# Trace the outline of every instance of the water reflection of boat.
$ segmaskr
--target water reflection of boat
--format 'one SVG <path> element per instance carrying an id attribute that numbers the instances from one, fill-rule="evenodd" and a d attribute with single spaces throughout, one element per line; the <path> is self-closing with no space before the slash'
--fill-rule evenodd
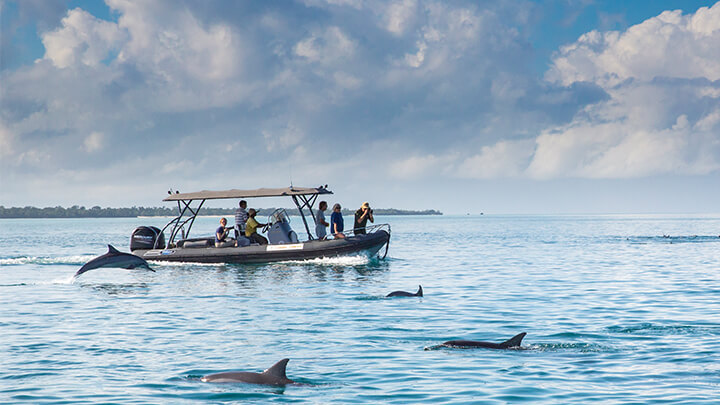
<path id="1" fill-rule="evenodd" d="M 245 190 L 206 191 L 172 194 L 162 201 L 177 202 L 179 214 L 175 217 L 162 229 L 144 226 L 136 228 L 131 237 L 130 249 L 132 253 L 147 260 L 182 262 L 213 263 L 258 263 L 291 260 L 299 260 L 350 255 L 365 255 L 371 257 L 377 255 L 381 248 L 385 245 L 384 258 L 387 253 L 391 231 L 388 223 L 365 227 L 367 234 L 354 235 L 352 230 L 345 232 L 347 238 L 319 240 L 313 237 L 306 216 L 306 211 L 315 222 L 313 206 L 319 195 L 333 193 L 324 187 L 312 188 L 288 187 L 290 188 Z M 308 236 L 308 241 L 299 241 L 296 233 L 291 229 L 289 217 L 284 209 L 275 210 L 268 218 L 267 225 L 263 231 L 267 231 L 268 245 L 251 244 L 250 246 L 235 247 L 233 243 L 228 243 L 226 247 L 215 247 L 214 236 L 210 237 L 190 238 L 190 232 L 200 209 L 207 200 L 276 197 L 289 196 L 296 205 Z M 169 231 L 169 238 L 165 241 L 165 231 Z"/>

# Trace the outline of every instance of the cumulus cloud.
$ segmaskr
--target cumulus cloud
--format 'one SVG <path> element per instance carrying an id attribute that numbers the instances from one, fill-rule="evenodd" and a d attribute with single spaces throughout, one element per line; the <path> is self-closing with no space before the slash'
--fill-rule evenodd
<path id="1" fill-rule="evenodd" d="M 527 173 L 532 177 L 546 178 L 561 177 L 624 178 L 668 174 L 707 174 L 720 169 L 720 126 L 716 117 L 720 108 L 720 99 L 697 98 L 692 90 L 695 84 L 684 84 L 690 88 L 683 91 L 677 83 L 665 87 L 652 83 L 634 85 L 612 91 L 613 101 L 604 102 L 589 108 L 585 116 L 576 118 L 571 124 L 546 131 L 537 138 L 537 150 Z M 709 112 L 703 112 L 708 106 L 712 106 Z"/>
<path id="2" fill-rule="evenodd" d="M 634 26 L 623 32 L 614 31 L 606 32 L 591 31 L 581 36 L 577 42 L 564 46 L 555 57 L 551 68 L 547 74 L 547 79 L 567 85 L 579 81 L 593 81 L 608 87 L 629 79 L 649 80 L 659 76 L 682 78 L 706 78 L 713 81 L 720 79 L 720 26 L 720 2 L 710 8 L 702 7 L 693 14 L 683 15 L 681 10 L 668 11 Z"/>
<path id="3" fill-rule="evenodd" d="M 210 82 L 226 79 L 237 74 L 239 68 L 240 44 L 236 43 L 231 26 L 221 23 L 204 24 L 186 7 L 173 7 L 172 2 L 141 3 L 125 0 L 108 0 L 108 5 L 119 12 L 118 26 L 130 33 L 130 40 L 118 56 L 119 61 L 131 61 L 147 72 L 152 73 L 172 83 L 190 78 L 204 82 Z"/>
<path id="4" fill-rule="evenodd" d="M 463 178 L 469 178 L 484 179 L 514 177 L 518 177 L 522 176 L 534 152 L 535 144 L 532 140 L 506 141 L 502 140 L 493 145 L 482 147 L 480 153 L 469 157 L 465 159 L 460 163 L 456 175 Z"/>
<path id="5" fill-rule="evenodd" d="M 384 24 L 385 28 L 390 32 L 398 36 L 404 34 L 405 32 L 412 23 L 415 16 L 418 10 L 418 5 L 416 0 L 402 0 L 389 5 L 387 9 L 383 14 Z"/>
<path id="6" fill-rule="evenodd" d="M 95 66 L 104 60 L 111 51 L 118 49 L 127 38 L 126 33 L 114 23 L 98 19 L 82 9 L 77 8 L 67 12 L 67 16 L 61 20 L 62 26 L 56 30 L 44 34 L 42 40 L 45 47 L 45 58 L 50 60 L 56 67 L 65 68 L 81 63 L 90 66 Z"/>
<path id="7" fill-rule="evenodd" d="M 540 178 L 568 177 L 623 178 L 670 174 L 707 174 L 720 170 L 720 126 L 717 119 L 720 108 L 720 46 L 720 2 L 710 8 L 702 7 L 695 14 L 683 15 L 680 10 L 664 12 L 622 32 L 590 32 L 580 37 L 577 42 L 563 47 L 556 56 L 545 78 L 566 85 L 582 81 L 590 81 L 604 88 L 610 99 L 588 107 L 569 124 L 545 130 L 537 139 L 537 150 L 527 170 L 528 176 Z"/>
<path id="8" fill-rule="evenodd" d="M 106 0 L 117 20 L 104 21 L 79 8 L 67 11 L 59 25 L 41 33 L 46 56 L 35 63 L 2 73 L 3 104 L 0 113 L 0 169 L 28 176 L 46 176 L 48 183 L 61 173 L 85 178 L 90 185 L 94 176 L 125 178 L 138 173 L 128 166 L 157 167 L 166 176 L 153 182 L 178 187 L 223 188 L 228 180 L 206 177 L 220 167 L 233 174 L 242 171 L 253 160 L 264 172 L 245 187 L 275 184 L 289 177 L 276 168 L 292 166 L 294 174 L 325 182 L 380 181 L 386 177 L 444 182 L 448 179 L 597 177 L 608 178 L 645 176 L 661 173 L 708 173 L 717 170 L 720 85 L 717 66 L 718 5 L 685 15 L 673 10 L 621 32 L 590 32 L 557 52 L 544 79 L 538 79 L 527 24 L 528 4 L 511 1 L 489 2 L 424 0 L 380 1 L 304 1 L 279 5 L 236 2 L 154 1 Z"/>

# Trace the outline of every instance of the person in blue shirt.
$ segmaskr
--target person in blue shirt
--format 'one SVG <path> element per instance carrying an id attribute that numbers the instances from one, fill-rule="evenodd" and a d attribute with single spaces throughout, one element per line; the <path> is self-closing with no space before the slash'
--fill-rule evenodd
<path id="1" fill-rule="evenodd" d="M 331 232 L 335 238 L 345 238 L 345 235 L 342 233 L 344 229 L 344 222 L 341 211 L 341 205 L 337 202 L 333 207 L 333 212 L 331 216 L 330 226 Z"/>
<path id="2" fill-rule="evenodd" d="M 223 243 L 225 242 L 228 235 L 227 222 L 226 218 L 222 217 L 220 221 L 221 226 L 216 229 L 215 236 L 215 246 L 218 247 L 222 247 Z"/>

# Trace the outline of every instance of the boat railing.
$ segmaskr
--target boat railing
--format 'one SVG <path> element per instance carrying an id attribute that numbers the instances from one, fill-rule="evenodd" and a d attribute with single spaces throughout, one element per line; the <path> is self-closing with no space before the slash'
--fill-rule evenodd
<path id="1" fill-rule="evenodd" d="M 342 232 L 345 236 L 355 236 L 355 229 L 364 229 L 367 234 L 373 233 L 381 230 L 385 230 L 389 234 L 391 233 L 391 229 L 390 224 L 386 223 L 381 224 L 373 225 L 359 228 L 352 228 Z"/>

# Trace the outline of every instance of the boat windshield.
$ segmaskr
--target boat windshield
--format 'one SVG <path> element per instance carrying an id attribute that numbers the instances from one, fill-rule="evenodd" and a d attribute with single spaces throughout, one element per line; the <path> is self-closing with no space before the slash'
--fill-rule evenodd
<path id="1" fill-rule="evenodd" d="M 289 216 L 284 208 L 278 208 L 271 214 L 268 217 L 267 223 L 271 225 L 272 225 L 279 222 L 285 222 L 289 224 L 290 220 Z"/>

